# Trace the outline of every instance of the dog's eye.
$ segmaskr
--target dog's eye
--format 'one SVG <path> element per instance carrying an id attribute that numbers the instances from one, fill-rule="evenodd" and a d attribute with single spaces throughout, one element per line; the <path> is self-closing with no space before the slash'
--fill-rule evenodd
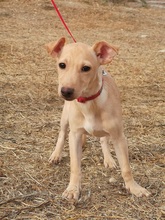
<path id="1" fill-rule="evenodd" d="M 90 71 L 91 67 L 89 66 L 84 66 L 80 69 L 84 72 L 86 72 Z"/>
<path id="2" fill-rule="evenodd" d="M 65 69 L 66 68 L 66 64 L 64 63 L 59 63 L 59 67 L 62 69 Z"/>

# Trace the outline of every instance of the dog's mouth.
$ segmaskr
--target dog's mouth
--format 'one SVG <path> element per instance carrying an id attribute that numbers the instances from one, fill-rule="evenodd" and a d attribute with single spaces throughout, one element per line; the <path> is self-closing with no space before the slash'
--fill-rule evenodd
<path id="1" fill-rule="evenodd" d="M 61 97 L 67 101 L 72 101 L 76 98 L 69 97 L 65 97 L 63 96 Z"/>

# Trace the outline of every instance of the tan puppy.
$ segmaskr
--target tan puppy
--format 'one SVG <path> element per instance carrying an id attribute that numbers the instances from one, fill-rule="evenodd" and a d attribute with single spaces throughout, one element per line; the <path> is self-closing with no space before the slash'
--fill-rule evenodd
<path id="1" fill-rule="evenodd" d="M 104 71 L 101 67 L 101 65 L 109 63 L 117 53 L 117 49 L 111 46 L 107 43 L 103 41 L 97 43 L 91 47 L 82 43 L 65 44 L 65 38 L 61 38 L 58 42 L 47 44 L 47 49 L 52 57 L 56 58 L 58 69 L 58 76 L 59 82 L 58 93 L 65 101 L 61 119 L 61 128 L 56 146 L 50 158 L 50 163 L 54 162 L 57 163 L 61 160 L 61 155 L 67 131 L 68 125 L 70 129 L 69 136 L 69 142 L 71 165 L 71 169 L 70 182 L 67 188 L 63 193 L 63 197 L 69 200 L 78 200 L 80 194 L 81 184 L 81 168 L 82 146 L 84 142 L 84 138 L 86 134 L 92 135 L 100 138 L 104 159 L 104 163 L 105 167 L 115 167 L 116 165 L 110 153 L 108 146 L 109 138 L 111 138 L 112 143 L 113 143 L 124 181 L 127 189 L 133 194 L 139 197 L 144 195 L 149 196 L 149 192 L 134 181 L 129 164 L 127 142 L 123 132 L 122 115 L 119 94 L 118 90 L 111 76 Z"/>

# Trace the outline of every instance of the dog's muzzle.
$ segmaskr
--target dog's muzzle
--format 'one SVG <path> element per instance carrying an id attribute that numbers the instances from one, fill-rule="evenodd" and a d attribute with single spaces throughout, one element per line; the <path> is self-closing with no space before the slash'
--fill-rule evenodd
<path id="1" fill-rule="evenodd" d="M 73 100 L 74 89 L 73 88 L 63 87 L 61 89 L 61 93 L 62 97 L 66 99 L 67 100 Z"/>

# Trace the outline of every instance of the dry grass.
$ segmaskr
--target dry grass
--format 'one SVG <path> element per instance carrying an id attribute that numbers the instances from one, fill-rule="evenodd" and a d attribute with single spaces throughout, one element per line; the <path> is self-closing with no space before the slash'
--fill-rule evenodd
<path id="1" fill-rule="evenodd" d="M 83 171 L 82 196 L 78 204 L 74 206 L 61 198 L 61 194 L 67 185 L 69 178 L 69 160 L 67 143 L 61 164 L 52 166 L 48 165 L 48 159 L 54 147 L 58 133 L 60 117 L 63 101 L 57 97 L 57 76 L 54 61 L 47 54 L 44 48 L 44 44 L 67 34 L 57 17 L 49 1 L 45 0 L 30 1 L 22 0 L 16 1 L 2 0 L 0 4 L 1 11 L 0 16 L 1 27 L 0 50 L 0 84 L 1 88 L 0 99 L 1 108 L 0 133 L 0 153 L 1 157 L 0 164 L 0 219 L 79 219 L 94 219 L 156 220 L 165 218 L 165 191 L 164 186 L 165 180 L 163 175 L 165 163 L 164 158 L 164 151 L 165 99 L 164 94 L 165 84 L 164 80 L 165 66 L 165 37 L 165 14 L 163 9 L 144 9 L 137 5 L 115 6 L 101 3 L 101 1 L 80 1 L 76 0 L 68 1 L 57 1 L 60 9 L 76 39 L 90 44 L 103 39 L 120 46 L 120 53 L 116 60 L 107 68 L 115 78 L 121 92 L 125 130 L 129 144 L 130 160 L 135 179 L 153 193 L 150 198 L 136 198 L 125 191 L 119 169 L 111 171 L 104 168 L 102 155 L 98 140 L 89 138 L 83 153 L 82 167 Z M 109 183 L 109 177 L 114 177 L 117 182 Z"/>

